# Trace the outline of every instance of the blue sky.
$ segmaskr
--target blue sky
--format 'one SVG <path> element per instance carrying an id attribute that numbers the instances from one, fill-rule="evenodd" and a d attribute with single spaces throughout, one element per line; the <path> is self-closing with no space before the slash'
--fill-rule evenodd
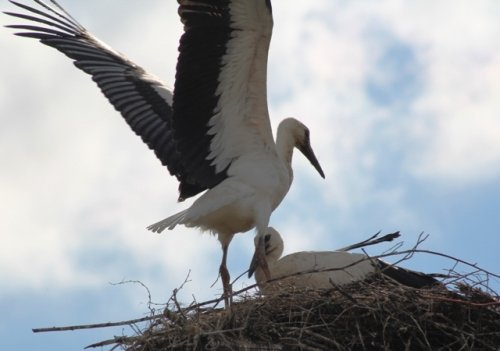
<path id="1" fill-rule="evenodd" d="M 270 221 L 285 237 L 286 253 L 302 250 L 330 250 L 360 240 L 380 230 L 387 232 L 401 230 L 406 245 L 411 246 L 422 231 L 431 234 L 424 247 L 470 261 L 499 274 L 498 249 L 500 245 L 500 66 L 500 3 L 494 0 L 466 1 L 422 1 L 409 3 L 402 0 L 302 2 L 289 6 L 286 0 L 273 1 L 275 24 L 269 64 L 269 103 L 274 127 L 283 117 L 296 116 L 310 127 L 313 146 L 327 176 L 323 181 L 299 153 L 294 159 L 295 179 L 293 187 Z M 189 205 L 176 203 L 176 182 L 121 119 L 86 75 L 76 69 L 65 56 L 32 40 L 13 37 L 10 30 L 1 29 L 0 38 L 0 69 L 0 163 L 0 219 L 3 227 L 0 254 L 0 308 L 0 349 L 9 349 L 22 344 L 24 349 L 78 350 L 95 341 L 123 333 L 121 329 L 35 335 L 29 330 L 34 327 L 105 322 L 139 317 L 147 313 L 148 293 L 136 284 L 110 285 L 125 280 L 140 280 L 149 287 L 154 302 L 165 302 L 190 272 L 190 281 L 179 294 L 182 301 L 205 300 L 220 293 L 220 282 L 209 288 L 216 278 L 221 253 L 217 239 L 183 227 L 159 236 L 145 230 L 146 226 Z M 60 0 L 63 6 L 96 36 L 172 85 L 180 30 L 175 1 L 92 0 L 78 3 Z M 253 249 L 253 233 L 235 236 L 229 252 L 229 268 L 234 278 L 246 269 Z M 404 265 L 424 271 L 438 272 L 450 267 L 451 262 L 418 255 Z M 1 10 L 12 10 L 12 5 L 3 0 Z M 0 25 L 16 22 L 2 15 Z M 492 281 L 492 287 L 500 291 L 500 282 Z M 237 288 L 252 282 L 241 280 Z"/>

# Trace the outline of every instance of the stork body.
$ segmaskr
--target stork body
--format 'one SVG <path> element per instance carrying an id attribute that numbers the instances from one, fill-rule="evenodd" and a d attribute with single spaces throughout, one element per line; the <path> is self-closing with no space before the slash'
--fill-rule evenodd
<path id="1" fill-rule="evenodd" d="M 152 231 L 160 232 L 167 228 L 172 229 L 178 224 L 183 224 L 189 227 L 198 227 L 203 230 L 213 231 L 217 233 L 222 244 L 229 242 L 235 233 L 244 232 L 256 227 L 259 232 L 265 233 L 271 212 L 279 205 L 288 191 L 293 179 L 293 174 L 291 163 L 294 148 L 309 144 L 307 128 L 300 122 L 292 118 L 287 118 L 281 122 L 278 129 L 276 145 L 272 145 L 255 152 L 244 154 L 232 163 L 227 172 L 229 177 L 213 188 L 206 192 L 187 209 L 148 227 Z M 314 164 L 318 164 L 318 170 L 323 173 L 312 152 L 304 152 Z"/>
<path id="2" fill-rule="evenodd" d="M 300 148 L 322 175 L 324 175 L 310 147 L 307 128 L 298 121 L 289 117 L 281 122 L 278 129 L 276 146 L 262 152 L 247 154 L 232 164 L 228 171 L 229 177 L 225 180 L 203 194 L 189 208 L 148 227 L 151 231 L 160 232 L 167 228 L 172 230 L 177 224 L 182 224 L 188 227 L 196 227 L 216 234 L 221 244 L 223 255 L 220 267 L 220 272 L 226 296 L 230 293 L 229 281 L 230 277 L 226 264 L 228 247 L 234 235 L 257 227 L 257 237 L 265 235 L 271 214 L 281 202 L 288 191 L 293 179 L 293 174 L 291 163 L 294 147 Z M 257 256 L 254 260 L 262 265 L 261 271 L 268 275 L 265 258 L 261 258 Z"/>
<path id="3" fill-rule="evenodd" d="M 378 259 L 372 259 L 364 254 L 341 251 L 307 251 L 297 252 L 281 257 L 284 249 L 283 237 L 271 226 L 264 237 L 266 257 L 272 281 L 270 284 L 265 283 L 268 279 L 260 266 L 255 269 L 255 279 L 261 290 L 266 293 L 280 288 L 292 286 L 298 288 L 328 289 L 336 285 L 342 285 L 366 279 L 376 274 L 382 274 L 393 279 L 401 284 L 417 288 L 428 287 L 436 284 L 437 280 L 430 275 L 390 265 Z"/>
<path id="4" fill-rule="evenodd" d="M 296 146 L 309 160 L 324 178 L 323 172 L 311 148 L 308 129 L 296 119 L 288 118 L 280 123 L 275 144 L 268 113 L 266 82 L 268 53 L 273 25 L 271 0 L 179 0 L 179 14 L 185 30 L 180 39 L 175 85 L 173 91 L 159 80 L 96 38 L 74 19 L 54 0 L 48 4 L 40 0 L 33 0 L 41 9 L 10 1 L 28 12 L 24 14 L 6 13 L 38 24 L 8 26 L 22 31 L 16 35 L 39 39 L 42 43 L 55 48 L 72 59 L 77 67 L 89 74 L 136 134 L 152 149 L 160 160 L 179 181 L 179 201 L 204 192 L 189 208 L 147 227 L 158 234 L 166 228 L 172 229 L 179 224 L 212 232 L 217 235 L 224 251 L 220 269 L 226 298 L 229 293 L 229 273 L 226 267 L 227 249 L 234 235 L 256 227 L 258 237 L 265 235 L 272 211 L 280 204 L 292 183 L 293 175 L 291 164 L 293 150 Z M 259 253 L 264 251 L 262 247 L 255 253 L 266 272 L 265 262 Z"/>

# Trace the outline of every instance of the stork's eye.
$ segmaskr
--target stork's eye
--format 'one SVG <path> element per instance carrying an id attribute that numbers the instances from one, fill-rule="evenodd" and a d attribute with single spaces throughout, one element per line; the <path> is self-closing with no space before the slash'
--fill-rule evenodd
<path id="1" fill-rule="evenodd" d="M 269 242 L 271 238 L 271 234 L 266 234 L 264 239 L 267 244 Z"/>

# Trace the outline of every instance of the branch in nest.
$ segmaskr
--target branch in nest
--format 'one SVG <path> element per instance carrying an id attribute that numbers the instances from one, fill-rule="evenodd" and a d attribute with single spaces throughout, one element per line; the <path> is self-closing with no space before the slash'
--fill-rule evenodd
<path id="1" fill-rule="evenodd" d="M 157 318 L 157 316 L 147 316 L 147 317 L 117 322 L 112 322 L 92 324 L 80 325 L 67 326 L 61 327 L 34 328 L 31 330 L 35 333 L 47 332 L 70 331 L 86 329 L 91 329 L 113 327 L 118 326 L 129 325 L 133 325 L 142 322 L 151 320 Z"/>

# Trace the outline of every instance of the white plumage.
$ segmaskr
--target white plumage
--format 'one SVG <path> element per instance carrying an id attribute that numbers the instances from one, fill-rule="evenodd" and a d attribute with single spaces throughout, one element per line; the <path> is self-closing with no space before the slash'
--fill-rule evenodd
<path id="1" fill-rule="evenodd" d="M 284 243 L 280 234 L 274 228 L 269 227 L 264 237 L 266 257 L 272 281 L 271 283 L 266 283 L 268 279 L 260 266 L 255 269 L 255 279 L 260 289 L 266 293 L 279 289 L 290 287 L 302 289 L 308 288 L 315 289 L 328 289 L 336 285 L 343 285 L 368 278 L 372 275 L 380 273 L 393 279 L 402 284 L 418 288 L 434 285 L 437 281 L 430 275 L 405 269 L 400 267 L 390 265 L 378 259 L 372 259 L 363 254 L 340 251 L 307 251 L 297 252 L 281 257 L 284 249 Z M 304 272 L 311 272 L 302 274 Z"/>

